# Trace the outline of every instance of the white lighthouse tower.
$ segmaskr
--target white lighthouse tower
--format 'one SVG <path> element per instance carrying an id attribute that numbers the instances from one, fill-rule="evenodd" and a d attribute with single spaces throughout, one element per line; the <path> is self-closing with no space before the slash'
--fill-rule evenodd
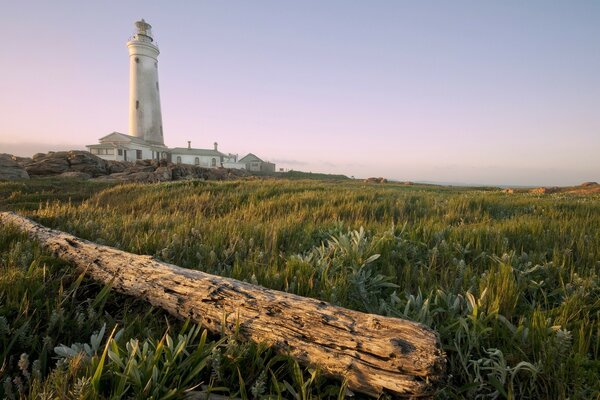
<path id="1" fill-rule="evenodd" d="M 129 51 L 130 63 L 129 117 L 129 134 L 156 145 L 164 145 L 158 78 L 158 60 L 159 50 L 153 39 L 150 24 L 143 20 L 135 22 L 136 31 L 133 37 L 128 41 L 127 46 Z"/>

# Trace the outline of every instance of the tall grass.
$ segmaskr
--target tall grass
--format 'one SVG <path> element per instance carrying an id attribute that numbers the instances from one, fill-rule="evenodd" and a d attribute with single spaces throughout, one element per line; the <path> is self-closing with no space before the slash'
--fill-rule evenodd
<path id="1" fill-rule="evenodd" d="M 0 184 L 0 192 L 12 192 L 0 206 L 19 210 L 45 224 L 97 242 L 141 254 L 149 254 L 181 266 L 241 279 L 277 289 L 317 298 L 359 310 L 412 319 L 437 329 L 449 358 L 449 382 L 438 395 L 442 398 L 592 398 L 600 389 L 600 321 L 600 196 L 507 194 L 492 190 L 392 185 L 368 185 L 356 182 L 333 182 L 266 180 L 237 182 L 181 182 L 150 185 L 83 186 L 79 194 L 75 185 L 64 188 L 77 200 L 42 198 L 34 209 L 36 181 L 28 188 L 11 189 L 11 184 Z M 249 382 L 242 369 L 237 381 Z M 81 339 L 66 337 L 65 344 Z M 131 315 L 145 315 L 138 308 Z M 40 282 L 39 275 L 28 278 Z"/>

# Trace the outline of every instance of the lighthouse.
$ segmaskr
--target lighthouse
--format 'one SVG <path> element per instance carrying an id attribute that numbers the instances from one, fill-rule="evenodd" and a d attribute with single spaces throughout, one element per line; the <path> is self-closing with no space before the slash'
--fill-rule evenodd
<path id="1" fill-rule="evenodd" d="M 99 143 L 86 145 L 90 153 L 105 160 L 132 162 L 144 160 L 162 160 L 179 164 L 188 164 L 206 168 L 218 168 L 222 167 L 244 169 L 251 167 L 258 171 L 275 171 L 275 165 L 261 160 L 252 153 L 238 161 L 237 155 L 221 153 L 216 142 L 213 149 L 192 148 L 191 141 L 187 141 L 187 147 L 168 148 L 164 143 L 158 76 L 158 60 L 159 50 L 151 33 L 151 26 L 143 19 L 135 23 L 135 33 L 127 43 L 130 64 L 129 103 L 129 134 L 114 131 L 98 139 Z"/>
<path id="2" fill-rule="evenodd" d="M 135 35 L 128 41 L 127 46 L 129 51 L 130 71 L 129 102 L 129 134 L 156 145 L 164 145 L 163 131 L 158 78 L 158 60 L 159 50 L 152 36 L 151 25 L 143 20 L 135 22 Z"/>

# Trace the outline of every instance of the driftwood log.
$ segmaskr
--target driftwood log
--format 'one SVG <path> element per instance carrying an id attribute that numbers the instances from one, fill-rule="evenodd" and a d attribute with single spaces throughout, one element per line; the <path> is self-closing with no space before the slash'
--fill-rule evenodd
<path id="1" fill-rule="evenodd" d="M 376 396 L 384 393 L 408 397 L 430 396 L 444 376 L 445 356 L 435 332 L 420 324 L 404 320 L 363 313 L 334 306 L 326 302 L 269 289 L 228 278 L 211 275 L 200 271 L 187 269 L 159 261 L 150 256 L 132 254 L 107 246 L 97 244 L 60 231 L 50 229 L 14 213 L 4 212 L 0 214 L 0 222 L 17 226 L 55 255 L 73 264 L 95 280 L 110 285 L 116 291 L 144 299 L 178 317 L 192 320 L 217 333 L 238 329 L 241 336 L 250 341 L 268 343 L 279 352 L 290 355 L 303 364 L 317 367 L 327 375 L 347 380 L 349 389 Z"/>

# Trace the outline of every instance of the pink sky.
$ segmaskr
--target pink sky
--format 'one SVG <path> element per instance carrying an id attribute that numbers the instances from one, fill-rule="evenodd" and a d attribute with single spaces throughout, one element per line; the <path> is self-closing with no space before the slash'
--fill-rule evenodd
<path id="1" fill-rule="evenodd" d="M 6 3 L 0 16 L 3 51 L 0 61 L 0 151 L 31 156 L 34 152 L 82 147 L 113 131 L 127 133 L 128 57 L 125 43 L 133 31 L 133 22 L 142 17 L 151 23 L 160 48 L 159 73 L 166 145 L 185 146 L 190 139 L 194 147 L 210 148 L 216 140 L 221 151 L 243 154 L 251 152 L 284 168 L 406 180 L 498 184 L 565 185 L 600 179 L 600 23 L 600 3 L 578 1 L 557 3 L 508 1 L 503 3 L 441 2 L 411 4 L 393 1 L 357 2 L 338 1 L 262 2 L 119 2 L 93 3 L 51 2 Z"/>

